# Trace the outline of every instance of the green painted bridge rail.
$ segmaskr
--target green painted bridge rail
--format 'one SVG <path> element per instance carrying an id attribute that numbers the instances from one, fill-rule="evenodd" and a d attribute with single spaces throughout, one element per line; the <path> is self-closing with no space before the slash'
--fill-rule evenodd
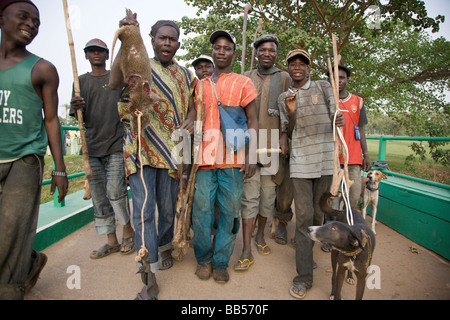
<path id="1" fill-rule="evenodd" d="M 378 160 L 373 163 L 382 167 L 376 168 L 387 175 L 389 179 L 383 180 L 380 187 L 378 209 L 376 219 L 413 241 L 437 253 L 446 259 L 450 259 L 450 186 L 439 183 L 389 171 L 386 162 L 386 146 L 389 141 L 396 140 L 427 141 L 450 141 L 450 137 L 409 137 L 371 136 L 366 139 L 379 139 L 379 151 Z M 67 196 L 64 203 L 60 204 L 56 200 L 41 205 L 38 223 L 38 228 L 35 243 L 35 250 L 41 250 L 62 239 L 66 236 L 93 221 L 93 208 L 91 200 L 87 201 L 82 199 L 84 189 Z M 82 176 L 85 172 L 80 172 L 67 177 L 71 179 Z M 70 127 L 62 126 L 62 130 L 78 130 L 78 127 Z M 45 180 L 43 184 L 50 184 L 52 180 Z M 367 213 L 371 214 L 370 207 Z"/>

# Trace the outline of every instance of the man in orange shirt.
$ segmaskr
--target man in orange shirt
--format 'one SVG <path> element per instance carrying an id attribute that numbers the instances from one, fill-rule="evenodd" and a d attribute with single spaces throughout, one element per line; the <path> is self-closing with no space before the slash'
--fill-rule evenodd
<path id="1" fill-rule="evenodd" d="M 210 41 L 213 45 L 212 54 L 215 66 L 213 75 L 204 79 L 196 86 L 196 100 L 198 100 L 199 85 L 203 85 L 202 101 L 204 108 L 202 154 L 196 178 L 192 217 L 194 250 L 198 264 L 196 274 L 200 279 L 205 280 L 209 279 L 212 273 L 214 280 L 220 283 L 226 283 L 229 279 L 227 268 L 234 246 L 237 233 L 239 229 L 239 212 L 241 204 L 244 180 L 254 175 L 256 168 L 256 133 L 258 129 L 255 100 L 257 92 L 250 78 L 231 72 L 231 62 L 235 56 L 236 42 L 234 36 L 225 31 L 216 31 L 210 36 Z M 249 144 L 236 152 L 226 147 L 221 130 L 221 126 L 218 102 L 227 106 L 244 108 L 250 135 L 250 140 Z M 211 234 L 214 218 L 214 204 L 217 197 L 220 215 L 214 246 L 211 240 Z"/>

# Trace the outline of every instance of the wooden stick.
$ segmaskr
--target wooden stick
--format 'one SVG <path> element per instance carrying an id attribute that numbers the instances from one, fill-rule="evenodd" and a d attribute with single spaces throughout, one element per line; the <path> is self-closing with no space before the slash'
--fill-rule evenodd
<path id="1" fill-rule="evenodd" d="M 258 22 L 258 25 L 254 35 L 254 43 L 256 40 L 257 36 L 262 30 L 262 26 L 263 20 L 260 18 Z M 253 65 L 255 53 L 255 48 L 253 45 L 252 51 L 252 55 L 251 59 L 250 70 L 254 69 L 253 68 Z"/>
<path id="2" fill-rule="evenodd" d="M 242 43 L 242 48 L 241 67 L 241 74 L 244 74 L 245 66 L 246 43 L 246 35 L 247 27 L 248 13 L 251 11 L 252 7 L 250 4 L 247 4 L 244 9 L 244 20 L 243 24 Z"/>
<path id="3" fill-rule="evenodd" d="M 69 46 L 71 55 L 73 75 L 74 79 L 74 92 L 75 96 L 80 96 L 80 89 L 75 55 L 74 46 L 68 10 L 67 0 L 63 0 L 63 5 L 66 23 L 66 26 L 68 37 Z M 87 147 L 84 127 L 82 110 L 77 108 L 77 118 L 78 120 L 82 146 L 83 160 L 83 165 L 85 173 L 87 179 L 92 179 L 92 170 L 90 166 L 89 159 L 89 155 Z"/>

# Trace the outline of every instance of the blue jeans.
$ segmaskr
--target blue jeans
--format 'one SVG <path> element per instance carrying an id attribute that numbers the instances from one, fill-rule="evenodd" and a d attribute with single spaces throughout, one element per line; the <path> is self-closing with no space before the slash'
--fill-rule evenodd
<path id="1" fill-rule="evenodd" d="M 193 241 L 195 254 L 198 264 L 203 265 L 211 263 L 212 268 L 218 270 L 227 268 L 231 256 L 233 252 L 237 233 L 240 225 L 239 212 L 241 205 L 244 181 L 243 178 L 244 172 L 240 172 L 236 167 L 231 169 L 211 169 L 213 170 L 202 169 L 198 170 L 196 177 L 193 205 L 192 222 L 194 233 Z M 211 237 L 214 220 L 214 205 L 217 197 L 220 212 L 219 221 L 215 238 L 215 244 L 213 249 Z"/>
<path id="2" fill-rule="evenodd" d="M 116 229 L 115 220 L 116 216 L 119 224 L 124 225 L 130 221 L 130 215 L 128 194 L 126 182 L 123 152 L 117 152 L 110 155 L 102 157 L 89 157 L 89 161 L 92 169 L 93 174 L 92 178 L 88 180 L 94 208 L 95 226 L 98 234 L 101 235 L 113 233 Z"/>
<path id="3" fill-rule="evenodd" d="M 142 242 L 142 231 L 141 212 L 144 207 L 144 236 L 145 246 L 150 254 L 150 267 L 152 272 L 156 273 L 159 269 L 160 264 L 158 255 L 158 251 L 162 252 L 170 249 L 172 245 L 174 226 L 174 217 L 179 181 L 169 176 L 167 169 L 159 169 L 148 166 L 144 166 L 143 175 L 147 192 L 147 201 L 144 206 L 145 197 L 145 190 L 141 178 L 141 169 L 137 167 L 137 172 L 129 176 L 133 207 L 133 223 L 136 234 L 136 239 L 137 251 L 141 250 Z M 156 204 L 158 211 L 158 230 L 156 229 L 155 212 Z"/>
<path id="4" fill-rule="evenodd" d="M 27 278 L 34 261 L 32 255 L 40 204 L 41 188 L 44 160 L 43 156 L 29 155 L 12 162 L 0 164 L 0 300 L 7 299 L 23 299 Z"/>

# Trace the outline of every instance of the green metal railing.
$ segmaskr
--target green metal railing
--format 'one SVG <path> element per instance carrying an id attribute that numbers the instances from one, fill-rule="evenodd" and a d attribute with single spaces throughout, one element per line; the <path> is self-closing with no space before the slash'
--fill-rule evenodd
<path id="1" fill-rule="evenodd" d="M 450 137 L 412 137 L 400 136 L 396 137 L 386 136 L 367 136 L 366 139 L 379 140 L 379 144 L 378 161 L 386 161 L 386 152 L 387 142 L 391 140 L 417 141 L 443 141 L 450 142 Z M 385 169 L 381 169 L 381 171 L 387 174 L 401 178 L 406 179 L 417 182 L 450 190 L 450 185 L 435 182 L 402 174 L 398 173 Z"/>
<path id="2" fill-rule="evenodd" d="M 65 205 L 65 199 L 62 200 L 60 204 L 58 201 L 58 197 L 59 193 L 57 189 L 56 187 L 56 189 L 53 198 L 54 207 L 64 207 Z M 71 131 L 69 130 L 79 131 L 79 127 L 69 126 L 61 126 L 61 131 L 62 143 L 64 146 L 65 142 L 64 136 L 63 134 L 64 130 Z M 80 172 L 72 174 L 67 177 L 69 180 L 80 177 L 85 175 L 85 171 L 81 172 Z M 42 186 L 49 185 L 51 184 L 51 179 L 47 179 L 42 182 Z M 53 169 L 55 168 L 54 161 L 53 163 Z"/>

